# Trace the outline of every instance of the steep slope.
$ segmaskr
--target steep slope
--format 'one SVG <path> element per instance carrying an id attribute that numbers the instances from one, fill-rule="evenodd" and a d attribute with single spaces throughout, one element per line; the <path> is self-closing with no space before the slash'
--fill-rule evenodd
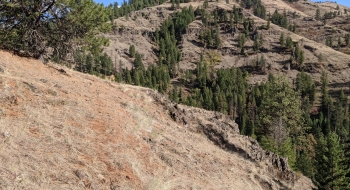
<path id="1" fill-rule="evenodd" d="M 310 180 L 291 171 L 286 160 L 270 152 L 262 150 L 255 140 L 239 135 L 237 125 L 223 115 L 216 113 L 174 104 L 161 95 L 150 89 L 119 84 L 49 64 L 45 65 L 35 60 L 17 57 L 7 52 L 0 52 L 0 161 L 0 186 L 5 189 L 166 189 L 311 189 L 312 185 Z"/>

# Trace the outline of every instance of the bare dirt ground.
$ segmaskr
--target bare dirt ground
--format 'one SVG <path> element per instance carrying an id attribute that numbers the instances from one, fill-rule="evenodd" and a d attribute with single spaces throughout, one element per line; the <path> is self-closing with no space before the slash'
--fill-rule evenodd
<path id="1" fill-rule="evenodd" d="M 207 129 L 215 127 L 221 116 L 211 112 L 182 106 L 181 109 L 186 109 L 190 113 L 197 113 L 196 117 L 189 118 L 186 125 L 174 121 L 171 116 L 172 111 L 166 108 L 162 103 L 166 98 L 149 89 L 119 84 L 50 64 L 45 65 L 36 60 L 17 57 L 7 52 L 0 52 L 0 189 L 163 189 L 290 189 L 311 189 L 312 185 L 310 179 L 290 173 L 294 180 L 288 182 L 281 180 L 278 176 L 282 170 L 276 169 L 270 161 L 261 157 L 259 162 L 249 159 L 250 151 L 243 155 L 221 148 L 215 144 L 198 127 L 206 123 Z M 227 123 L 232 131 L 229 141 L 237 147 L 248 147 L 255 142 L 237 134 L 238 129 L 235 123 Z M 194 125 L 195 122 L 203 124 Z"/>

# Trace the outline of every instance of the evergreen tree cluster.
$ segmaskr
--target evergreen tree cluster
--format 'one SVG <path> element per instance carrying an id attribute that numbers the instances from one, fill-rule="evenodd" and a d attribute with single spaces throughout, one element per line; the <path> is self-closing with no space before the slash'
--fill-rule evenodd
<path id="1" fill-rule="evenodd" d="M 137 68 L 133 68 L 131 71 L 127 68 L 116 74 L 116 81 L 118 82 L 122 82 L 139 86 L 142 86 L 154 89 L 161 93 L 166 93 L 170 85 L 170 77 L 168 69 L 166 66 L 159 66 L 151 65 L 146 68 L 148 69 Z"/>
<path id="2" fill-rule="evenodd" d="M 294 44 L 290 36 L 289 35 L 286 39 L 284 36 L 284 33 L 281 33 L 279 41 L 280 41 L 281 48 L 286 48 L 291 51 L 291 54 L 290 63 L 298 68 L 302 68 L 303 64 L 305 60 L 305 57 L 304 52 L 300 47 L 298 44 Z"/>
<path id="3" fill-rule="evenodd" d="M 88 53 L 88 54 L 82 51 L 79 51 L 75 53 L 74 58 L 76 65 L 75 64 L 75 69 L 80 72 L 87 73 L 94 75 L 98 75 L 102 74 L 104 76 L 108 75 L 112 75 L 114 73 L 113 68 L 113 63 L 111 59 L 106 53 L 100 54 L 94 54 Z"/>
<path id="4" fill-rule="evenodd" d="M 204 9 L 196 9 L 196 14 L 200 16 L 204 25 L 204 31 L 200 32 L 199 37 L 205 48 L 213 48 L 217 49 L 219 48 L 221 44 L 220 33 L 220 24 L 218 23 L 224 23 L 226 26 L 226 23 L 230 22 L 231 27 L 233 27 L 233 16 L 231 12 L 230 16 L 230 20 L 229 22 L 228 14 L 226 10 L 214 10 L 214 11 L 209 13 L 209 12 Z"/>
<path id="5" fill-rule="evenodd" d="M 182 35 L 186 30 L 189 23 L 193 21 L 195 17 L 194 15 L 194 11 L 192 6 L 188 7 L 190 8 L 184 7 L 181 12 L 177 12 L 170 18 L 163 22 L 159 30 L 157 29 L 155 33 L 155 39 L 154 39 L 159 46 L 158 65 L 166 65 L 170 71 L 172 77 L 176 76 L 178 68 L 177 64 L 181 59 L 181 53 L 177 46 L 179 41 L 181 41 Z"/>
<path id="6" fill-rule="evenodd" d="M 280 14 L 277 9 L 276 9 L 274 13 L 270 16 L 269 20 L 271 20 L 271 22 L 284 28 L 288 29 L 290 31 L 295 32 L 296 30 L 296 26 L 294 22 L 294 24 L 288 23 L 288 20 L 286 10 L 284 10 L 283 14 Z"/>
<path id="7" fill-rule="evenodd" d="M 120 17 L 127 16 L 130 12 L 143 9 L 144 8 L 162 4 L 166 1 L 164 0 L 132 0 L 126 1 L 124 0 L 122 4 L 120 6 L 118 2 L 111 4 L 107 7 L 109 14 L 110 21 Z"/>
<path id="8" fill-rule="evenodd" d="M 264 148 L 270 150 L 287 157 L 291 167 L 302 172 L 307 176 L 313 179 L 320 189 L 348 189 L 349 173 L 349 152 L 350 108 L 347 98 L 342 90 L 334 103 L 328 92 L 327 85 L 327 76 L 323 73 L 321 90 L 322 98 L 320 112 L 312 115 L 310 111 L 316 99 L 316 87 L 310 76 L 304 72 L 298 73 L 295 83 L 295 88 L 285 77 L 269 75 L 267 82 L 251 86 L 247 84 L 247 73 L 236 68 L 213 70 L 202 57 L 198 63 L 194 78 L 188 83 L 195 84 L 195 88 L 185 97 L 181 88 L 173 88 L 169 97 L 179 103 L 184 103 L 188 105 L 221 112 L 227 114 L 238 123 L 241 133 L 257 139 Z"/>
<path id="9" fill-rule="evenodd" d="M 338 11 L 332 11 L 334 12 L 331 11 L 329 12 L 325 12 L 323 16 L 324 21 L 325 20 L 328 19 L 332 19 L 336 17 L 337 17 L 338 13 Z"/>
<path id="10" fill-rule="evenodd" d="M 260 18 L 265 19 L 266 19 L 266 9 L 264 5 L 262 5 L 261 0 L 258 0 L 256 4 L 257 5 L 252 6 L 254 7 L 254 15 Z"/>
<path id="11" fill-rule="evenodd" d="M 274 13 L 271 15 L 271 19 L 270 17 L 271 22 L 284 28 L 287 28 L 288 24 L 287 15 L 285 10 L 283 14 L 281 14 L 279 13 L 277 9 L 276 9 Z"/>

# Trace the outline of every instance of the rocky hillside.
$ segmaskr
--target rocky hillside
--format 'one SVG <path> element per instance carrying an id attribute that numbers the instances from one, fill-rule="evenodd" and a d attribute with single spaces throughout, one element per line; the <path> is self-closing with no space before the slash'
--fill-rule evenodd
<path id="1" fill-rule="evenodd" d="M 45 65 L 36 60 L 18 57 L 6 52 L 0 52 L 0 144 L 1 150 L 0 185 L 2 189 L 153 189 L 304 189 L 311 189 L 312 183 L 309 179 L 290 170 L 286 159 L 268 151 L 264 151 L 254 139 L 239 135 L 237 125 L 224 115 L 195 108 L 174 104 L 165 97 L 150 89 L 120 84 L 49 64 Z"/>
<path id="2" fill-rule="evenodd" d="M 204 48 L 200 38 L 201 31 L 206 30 L 199 15 L 192 23 L 191 22 L 178 45 L 182 53 L 182 60 L 179 64 L 180 72 L 184 73 L 188 70 L 194 70 L 202 52 L 208 60 L 215 55 L 216 59 L 215 68 L 229 68 L 233 66 L 248 70 L 263 55 L 269 68 L 266 74 L 250 72 L 249 83 L 257 83 L 267 79 L 267 73 L 283 73 L 292 80 L 302 70 L 307 72 L 312 76 L 313 80 L 319 83 L 322 71 L 326 71 L 328 73 L 331 90 L 338 90 L 347 86 L 347 82 L 350 81 L 350 61 L 349 48 L 345 44 L 345 36 L 349 31 L 350 24 L 349 17 L 350 12 L 345 12 L 350 8 L 328 2 L 324 3 L 317 3 L 306 1 L 300 1 L 292 3 L 281 0 L 264 0 L 260 2 L 265 6 L 267 14 L 272 15 L 276 10 L 281 14 L 285 13 L 290 25 L 295 25 L 295 32 L 271 23 L 270 29 L 261 29 L 267 24 L 267 20 L 254 16 L 253 9 L 242 9 L 242 15 L 253 20 L 257 29 L 257 33 L 263 37 L 263 43 L 259 51 L 253 51 L 254 40 L 250 37 L 245 44 L 245 55 L 241 54 L 238 45 L 239 38 L 243 25 L 238 25 L 237 31 L 227 30 L 227 22 L 219 22 L 221 44 L 218 49 Z M 116 30 L 107 36 L 111 39 L 111 45 L 105 50 L 112 58 L 117 68 L 122 67 L 132 67 L 133 59 L 128 56 L 129 45 L 135 45 L 138 52 L 142 55 L 143 61 L 146 65 L 157 63 L 157 54 L 158 48 L 153 39 L 153 32 L 174 12 L 182 9 L 172 10 L 170 1 L 163 4 L 130 13 L 128 18 L 122 17 L 115 20 Z M 298 45 L 304 53 L 305 59 L 302 68 L 294 68 L 287 65 L 290 58 L 291 53 L 280 48 L 279 38 L 282 33 L 285 37 L 290 36 L 294 44 Z M 219 0 L 217 1 L 210 1 L 207 10 L 232 12 L 232 6 L 241 7 L 235 0 Z M 336 17 L 327 19 L 325 24 L 320 20 L 316 20 L 316 12 L 319 8 L 321 17 L 328 12 L 336 13 Z M 181 3 L 179 7 L 187 7 L 191 5 L 194 9 L 203 7 L 203 0 L 186 3 Z M 333 48 L 325 45 L 327 38 L 333 38 Z M 340 39 L 340 43 L 338 47 L 338 39 Z"/>

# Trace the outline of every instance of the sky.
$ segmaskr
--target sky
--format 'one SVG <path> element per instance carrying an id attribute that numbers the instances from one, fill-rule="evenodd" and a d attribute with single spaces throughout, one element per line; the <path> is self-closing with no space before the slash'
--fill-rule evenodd
<path id="1" fill-rule="evenodd" d="M 123 1 L 124 0 L 93 0 L 98 3 L 102 3 L 106 6 L 117 1 L 120 5 Z M 350 7 L 350 0 L 329 0 L 331 1 L 335 1 L 339 4 L 340 4 Z M 311 0 L 314 1 L 325 1 L 323 0 Z"/>
<path id="2" fill-rule="evenodd" d="M 123 0 L 92 0 L 98 3 L 102 3 L 106 6 L 112 3 L 113 5 L 114 2 L 118 2 L 119 5 L 122 4 Z"/>
<path id="3" fill-rule="evenodd" d="M 328 1 L 337 2 L 339 4 L 344 5 L 350 7 L 350 0 L 330 0 Z M 311 0 L 314 1 L 321 1 L 319 0 Z M 320 0 L 323 1 L 325 0 Z"/>

